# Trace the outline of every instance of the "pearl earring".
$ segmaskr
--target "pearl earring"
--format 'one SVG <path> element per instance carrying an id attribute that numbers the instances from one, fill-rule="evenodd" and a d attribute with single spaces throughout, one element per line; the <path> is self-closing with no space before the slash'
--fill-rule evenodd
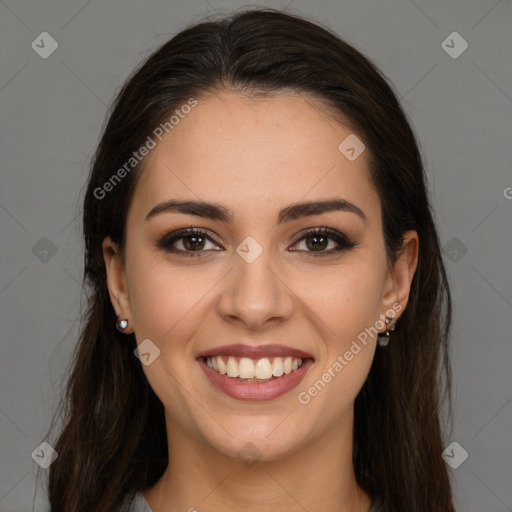
<path id="1" fill-rule="evenodd" d="M 123 320 L 119 320 L 116 324 L 116 327 L 119 332 L 124 332 L 128 325 L 128 320 L 126 319 L 121 319 Z"/>

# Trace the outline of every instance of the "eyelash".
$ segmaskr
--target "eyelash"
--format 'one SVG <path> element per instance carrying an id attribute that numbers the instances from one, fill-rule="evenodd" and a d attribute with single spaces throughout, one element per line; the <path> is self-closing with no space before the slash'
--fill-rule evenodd
<path id="1" fill-rule="evenodd" d="M 203 250 L 197 251 L 186 251 L 172 247 L 172 244 L 190 235 L 194 235 L 206 238 L 217 245 L 222 245 L 219 239 L 215 236 L 200 228 L 195 228 L 191 226 L 190 228 L 182 229 L 164 236 L 156 245 L 165 251 L 171 253 L 179 254 L 188 257 L 201 257 L 202 253 L 207 252 Z M 326 251 L 305 251 L 310 257 L 324 257 L 336 253 L 353 249 L 358 244 L 349 240 L 346 236 L 332 229 L 323 227 L 310 230 L 306 232 L 297 239 L 293 245 L 295 245 L 309 237 L 314 236 L 326 236 L 338 244 L 337 248 Z"/>

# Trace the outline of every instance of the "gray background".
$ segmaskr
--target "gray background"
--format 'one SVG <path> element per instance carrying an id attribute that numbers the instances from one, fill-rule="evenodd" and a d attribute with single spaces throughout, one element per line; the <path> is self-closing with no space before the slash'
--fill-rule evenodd
<path id="1" fill-rule="evenodd" d="M 1 156 L 0 221 L 2 242 L 0 252 L 0 301 L 2 324 L 0 403 L 0 511 L 47 511 L 43 472 L 30 455 L 42 441 L 62 386 L 62 379 L 76 340 L 83 258 L 80 231 L 80 200 L 89 165 L 110 100 L 137 63 L 188 23 L 198 21 L 203 15 L 249 4 L 218 0 L 170 1 L 0 0 L 0 132 Z M 511 233 L 512 206 L 511 137 L 512 129 L 512 82 L 511 5 L 509 0 L 397 0 L 371 1 L 352 0 L 316 2 L 289 0 L 258 4 L 284 8 L 327 25 L 367 55 L 390 77 L 420 140 L 455 302 L 452 356 L 455 388 L 455 429 L 447 444 L 456 441 L 470 454 L 467 460 L 452 472 L 458 511 L 504 512 L 512 510 L 512 406 L 510 322 L 512 310 Z M 46 59 L 41 58 L 30 45 L 45 30 L 58 42 L 58 49 Z M 444 50 L 441 43 L 455 30 L 469 43 L 467 50 L 455 59 Z M 459 50 L 460 42 L 446 43 Z"/>

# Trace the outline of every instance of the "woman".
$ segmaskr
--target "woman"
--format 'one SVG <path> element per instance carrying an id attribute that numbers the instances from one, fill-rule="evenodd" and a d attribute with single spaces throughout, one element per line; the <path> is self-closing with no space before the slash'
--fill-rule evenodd
<path id="1" fill-rule="evenodd" d="M 205 21 L 179 33 L 155 53 L 133 74 L 119 93 L 95 155 L 84 204 L 85 272 L 89 301 L 63 407 L 64 427 L 53 446 L 60 455 L 50 467 L 49 497 L 53 512 L 71 511 L 290 510 L 361 512 L 448 512 L 454 510 L 448 472 L 441 455 L 444 445 L 439 409 L 446 394 L 450 399 L 449 334 L 451 315 L 450 294 L 428 198 L 423 166 L 414 134 L 390 86 L 368 59 L 328 30 L 306 20 L 271 9 L 245 11 L 217 21 Z"/>

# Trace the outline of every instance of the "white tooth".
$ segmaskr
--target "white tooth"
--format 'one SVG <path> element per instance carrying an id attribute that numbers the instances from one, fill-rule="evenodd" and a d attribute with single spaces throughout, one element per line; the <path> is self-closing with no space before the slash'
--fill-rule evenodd
<path id="1" fill-rule="evenodd" d="M 218 368 L 217 361 L 216 357 L 211 357 L 211 366 L 213 370 L 218 371 Z"/>
<path id="2" fill-rule="evenodd" d="M 248 358 L 242 357 L 238 365 L 238 372 L 240 378 L 255 378 L 255 368 L 254 364 L 252 360 Z"/>
<path id="3" fill-rule="evenodd" d="M 258 379 L 270 379 L 272 376 L 272 366 L 268 358 L 265 358 L 258 360 L 258 361 L 255 367 L 255 377 Z"/>
<path id="4" fill-rule="evenodd" d="M 278 377 L 282 376 L 284 372 L 283 367 L 283 361 L 281 357 L 275 357 L 273 362 L 272 369 L 273 367 L 272 375 Z"/>
<path id="5" fill-rule="evenodd" d="M 298 362 L 297 358 L 293 358 L 292 363 L 292 370 L 297 370 L 298 366 Z"/>
<path id="6" fill-rule="evenodd" d="M 298 361 L 298 367 L 301 367 L 303 363 L 303 362 L 302 358 L 299 358 Z"/>
<path id="7" fill-rule="evenodd" d="M 217 363 L 219 373 L 222 374 L 226 374 L 227 371 L 226 364 L 222 358 L 222 356 L 218 356 L 215 358 Z"/>
<path id="8" fill-rule="evenodd" d="M 207 366 L 211 368 L 212 366 L 211 358 L 209 357 L 207 357 L 206 362 Z"/>
<path id="9" fill-rule="evenodd" d="M 283 364 L 285 374 L 289 374 L 292 370 L 292 357 L 286 357 Z"/>
<path id="10" fill-rule="evenodd" d="M 227 371 L 227 375 L 230 377 L 238 377 L 238 365 L 233 357 L 229 357 L 226 369 Z"/>

